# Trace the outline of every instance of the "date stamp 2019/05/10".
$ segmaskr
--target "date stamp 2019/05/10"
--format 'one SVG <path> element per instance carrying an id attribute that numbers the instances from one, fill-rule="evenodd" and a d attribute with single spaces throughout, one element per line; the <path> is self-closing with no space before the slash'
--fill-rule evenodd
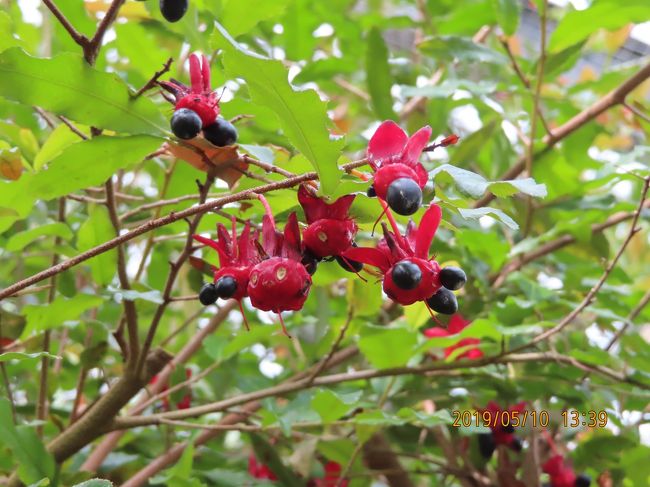
<path id="1" fill-rule="evenodd" d="M 528 426 L 537 427 L 547 427 L 550 422 L 550 415 L 547 410 L 531 411 L 525 410 L 521 411 L 511 410 L 500 411 L 497 413 L 487 410 L 480 411 L 476 410 L 451 410 L 454 421 L 451 426 L 458 427 L 483 426 L 488 427 L 524 427 Z M 561 424 L 565 427 L 575 428 L 579 427 L 602 428 L 608 424 L 608 414 L 606 410 L 594 411 L 563 410 L 561 414 Z"/>

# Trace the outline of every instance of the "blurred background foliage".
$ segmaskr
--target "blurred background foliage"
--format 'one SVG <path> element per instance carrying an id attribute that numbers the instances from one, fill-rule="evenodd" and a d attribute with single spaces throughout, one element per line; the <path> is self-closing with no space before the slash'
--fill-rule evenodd
<path id="1" fill-rule="evenodd" d="M 372 242 L 370 230 L 379 213 L 377 202 L 363 195 L 369 184 L 339 173 L 335 164 L 361 158 L 379 120 L 395 119 L 410 133 L 429 123 L 437 135 L 460 135 L 459 144 L 424 155 L 422 162 L 433 174 L 436 201 L 444 208 L 444 221 L 431 249 L 441 264 L 460 264 L 470 281 L 459 297 L 462 315 L 474 323 L 468 336 L 479 338 L 485 355 L 524 344 L 577 307 L 627 236 L 630 219 L 600 228 L 609 219 L 635 210 L 648 169 L 648 83 L 642 83 L 626 99 L 550 147 L 544 137 L 627 80 L 647 64 L 650 50 L 634 27 L 650 19 L 648 2 L 606 0 L 550 3 L 509 0 L 328 0 L 190 0 L 189 12 L 176 24 L 165 23 L 155 1 L 127 1 L 106 36 L 94 68 L 85 65 L 79 47 L 40 2 L 4 0 L 0 1 L 0 213 L 0 288 L 50 267 L 54 254 L 64 260 L 116 236 L 104 202 L 103 182 L 113 174 L 123 229 L 131 229 L 154 217 L 191 207 L 197 200 L 196 182 L 206 176 L 186 162 L 165 155 L 144 159 L 166 141 L 172 108 L 154 89 L 134 104 L 127 99 L 172 57 L 170 76 L 188 83 L 186 56 L 197 49 L 211 56 L 213 84 L 221 93 L 223 117 L 247 116 L 238 121 L 240 151 L 298 174 L 312 170 L 311 162 L 291 144 L 286 132 L 292 127 L 263 96 L 265 89 L 315 90 L 323 103 L 305 103 L 293 92 L 288 110 L 298 114 L 314 142 L 329 130 L 341 140 L 322 140 L 323 152 L 336 157 L 316 161 L 332 195 L 359 192 L 352 210 L 360 225 L 359 244 Z M 646 387 L 624 383 L 553 362 L 489 365 L 447 376 L 410 375 L 339 384 L 265 400 L 253 418 L 288 470 L 319 473 L 322 458 L 350 465 L 351 486 L 390 485 L 354 454 L 357 445 L 381 429 L 416 486 L 463 485 L 444 468 L 448 461 L 435 436 L 421 433 L 441 423 L 458 449 L 480 429 L 450 427 L 452 410 L 474 409 L 494 400 L 505 406 L 522 400 L 550 413 L 550 430 L 578 470 L 615 486 L 648 486 L 650 443 L 649 415 L 650 309 L 628 319 L 650 286 L 647 219 L 644 211 L 639 231 L 596 299 L 569 327 L 536 347 L 623 372 Z M 113 334 L 122 319 L 122 299 L 135 299 L 142 337 L 161 302 L 170 263 L 183 248 L 188 224 L 180 220 L 130 241 L 124 246 L 133 290 L 120 290 L 114 249 L 59 274 L 55 287 L 0 301 L 0 335 L 10 351 L 28 355 L 1 356 L 14 400 L 19 428 L 2 405 L 0 431 L 18 431 L 15 436 L 1 434 L 0 472 L 8 476 L 19 463 L 25 484 L 45 478 L 66 486 L 94 475 L 78 470 L 98 442 L 88 446 L 57 470 L 42 448 L 68 424 L 77 392 L 80 409 L 94 402 L 124 370 L 123 361 Z M 237 309 L 210 334 L 185 365 L 196 375 L 212 366 L 211 371 L 192 385 L 192 405 L 205 404 L 277 384 L 312 365 L 329 352 L 351 309 L 353 317 L 341 346 L 357 345 L 360 350 L 339 371 L 429 363 L 420 329 L 433 325 L 424 306 L 392 307 L 372 278 L 365 283 L 333 263 L 321 263 L 304 310 L 284 316 L 294 341 L 280 335 L 276 317 L 244 307 L 252 331 L 246 333 Z M 246 474 L 252 439 L 233 430 L 186 451 L 180 462 L 149 479 L 150 485 L 263 485 Z M 197 431 L 168 425 L 128 430 L 95 474 L 121 484 L 179 441 L 193 441 Z M 217 312 L 193 299 L 174 301 L 167 306 L 154 342 L 177 354 Z M 54 3 L 81 34 L 91 37 L 108 2 L 59 0 Z M 197 231 L 207 235 L 231 215 L 260 223 L 263 208 L 247 201 L 203 216 Z M 48 391 L 50 407 L 44 423 L 35 422 L 44 331 L 51 331 Z M 608 428 L 564 427 L 560 413 L 564 409 L 609 412 Z M 526 156 L 533 125 L 532 181 L 490 186 Z M 294 188 L 266 195 L 280 225 L 298 207 Z M 172 296 L 195 296 L 205 277 L 186 263 L 181 269 Z M 246 58 L 219 32 L 216 21 L 244 48 L 279 62 L 259 71 L 246 67 Z M 266 183 L 244 176 L 231 191 L 222 181 L 210 189 L 210 198 Z M 102 136 L 85 142 L 56 116 L 67 116 L 84 135 L 94 125 L 107 130 Z M 548 41 L 540 71 L 540 12 L 546 7 Z M 529 261 L 526 257 L 559 238 L 564 244 Z M 489 190 L 497 196 L 488 210 L 473 207 Z M 518 433 L 530 446 L 540 435 L 529 425 Z M 250 165 L 249 171 L 273 181 L 285 178 Z M 541 118 L 531 124 L 537 85 Z M 605 347 L 624 325 L 627 331 L 610 350 Z M 317 422 L 319 427 L 292 430 L 292 423 Z M 193 254 L 216 264 L 214 253 L 197 251 Z M 220 413 L 202 417 L 199 422 L 213 425 Z M 435 403 L 435 415 L 422 408 L 425 400 Z M 56 216 L 65 195 L 65 222 Z M 23 456 L 29 450 L 43 452 L 37 459 Z M 38 423 L 43 427 L 43 444 L 34 431 Z M 428 348 L 440 359 L 443 345 Z M 183 373 L 172 375 L 172 384 L 186 379 Z M 486 470 L 493 473 L 500 464 L 495 458 Z M 161 207 L 146 207 L 161 200 L 173 200 Z M 25 82 L 22 73 L 42 74 Z M 163 410 L 159 401 L 146 412 Z M 172 409 L 186 391 L 171 399 Z M 424 199 L 434 199 L 433 184 Z"/>

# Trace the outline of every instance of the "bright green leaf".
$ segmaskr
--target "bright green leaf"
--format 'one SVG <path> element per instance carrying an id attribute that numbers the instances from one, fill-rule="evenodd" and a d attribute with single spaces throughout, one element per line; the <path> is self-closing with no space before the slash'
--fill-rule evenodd
<path id="1" fill-rule="evenodd" d="M 394 328 L 380 327 L 368 325 L 364 327 L 362 335 L 359 341 L 359 348 L 370 363 L 377 368 L 387 368 L 401 366 L 405 365 L 413 355 L 413 348 L 417 342 L 417 334 L 402 328 Z"/>
<path id="2" fill-rule="evenodd" d="M 491 0 L 499 24 L 506 35 L 511 36 L 516 32 L 521 14 L 522 2 L 519 0 Z"/>
<path id="3" fill-rule="evenodd" d="M 66 240 L 71 239 L 73 235 L 71 230 L 65 223 L 59 222 L 43 225 L 35 228 L 14 234 L 8 241 L 5 248 L 9 251 L 14 252 L 20 251 L 39 237 L 48 236 L 56 236 Z"/>
<path id="4" fill-rule="evenodd" d="M 381 119 L 392 119 L 396 121 L 397 117 L 392 107 L 393 102 L 391 94 L 392 79 L 388 62 L 389 53 L 383 38 L 379 29 L 374 28 L 369 31 L 366 42 L 367 47 L 366 54 L 366 79 L 368 90 L 375 113 Z"/>
<path id="5" fill-rule="evenodd" d="M 146 97 L 131 98 L 128 87 L 117 75 L 98 71 L 87 64 L 81 55 L 65 53 L 51 59 L 43 59 L 31 57 L 19 48 L 12 48 L 0 53 L 0 90 L 6 98 L 28 105 L 35 105 L 84 124 L 124 133 L 160 135 L 167 132 L 168 123 L 153 102 Z"/>
<path id="6" fill-rule="evenodd" d="M 76 320 L 86 311 L 102 304 L 105 299 L 100 296 L 96 296 L 85 294 L 78 294 L 74 297 L 69 299 L 63 296 L 58 297 L 51 303 L 44 305 L 28 305 L 23 308 L 23 313 L 27 319 L 27 324 L 21 336 L 24 339 L 36 333 L 55 328 L 68 321 Z"/>
<path id="7" fill-rule="evenodd" d="M 85 251 L 115 237 L 115 231 L 113 227 L 106 207 L 97 205 L 92 205 L 89 209 L 89 216 L 79 228 L 77 242 L 77 247 L 79 251 Z M 117 264 L 117 252 L 114 248 L 90 259 L 86 264 L 90 265 L 93 278 L 97 283 L 104 286 L 110 283 L 116 272 Z"/>
<path id="8" fill-rule="evenodd" d="M 254 102 L 267 107 L 273 110 L 284 133 L 291 143 L 306 156 L 319 174 L 323 193 L 328 194 L 333 192 L 340 177 L 340 172 L 337 163 L 342 145 L 342 140 L 331 140 L 328 129 L 331 123 L 327 115 L 327 107 L 314 90 L 297 91 L 292 88 L 287 79 L 287 71 L 281 62 L 267 59 L 245 50 L 217 23 L 214 39 L 215 46 L 224 50 L 224 65 L 227 73 L 232 77 L 242 78 L 246 81 Z"/>

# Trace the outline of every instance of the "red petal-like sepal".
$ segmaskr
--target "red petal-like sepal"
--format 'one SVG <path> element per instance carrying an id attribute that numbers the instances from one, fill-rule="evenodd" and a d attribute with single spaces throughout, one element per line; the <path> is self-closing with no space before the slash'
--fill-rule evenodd
<path id="1" fill-rule="evenodd" d="M 418 227 L 416 239 L 415 254 L 418 258 L 427 259 L 429 248 L 437 230 L 442 217 L 442 211 L 439 205 L 432 204 L 423 216 Z"/>
<path id="2" fill-rule="evenodd" d="M 390 269 L 391 265 L 390 259 L 381 251 L 375 248 L 361 247 L 354 247 L 349 249 L 342 254 L 345 258 L 373 266 L 379 268 L 384 273 Z"/>
<path id="3" fill-rule="evenodd" d="M 394 121 L 387 120 L 380 125 L 370 140 L 367 151 L 367 155 L 371 162 L 381 164 L 382 161 L 399 155 L 405 147 L 408 141 L 408 136 Z"/>
<path id="4" fill-rule="evenodd" d="M 420 129 L 410 137 L 403 151 L 401 161 L 407 164 L 413 164 L 417 163 L 420 157 L 432 134 L 432 129 L 428 125 Z"/>

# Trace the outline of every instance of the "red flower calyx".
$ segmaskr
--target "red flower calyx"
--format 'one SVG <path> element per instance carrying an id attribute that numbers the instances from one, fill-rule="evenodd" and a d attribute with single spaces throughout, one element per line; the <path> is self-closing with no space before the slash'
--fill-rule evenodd
<path id="1" fill-rule="evenodd" d="M 346 195 L 329 204 L 312 194 L 305 185 L 301 185 L 298 191 L 298 200 L 304 211 L 308 226 L 303 233 L 304 247 L 318 258 L 337 256 L 351 247 L 358 228 L 355 222 L 348 213 L 356 195 Z"/>
<path id="2" fill-rule="evenodd" d="M 176 404 L 176 409 L 180 410 L 184 409 L 188 409 L 191 407 L 192 395 L 191 391 L 188 386 L 188 391 Z M 162 396 L 162 404 L 165 411 L 170 411 L 169 395 Z M 192 375 L 192 370 L 186 367 L 185 371 L 187 379 L 191 379 Z M 156 384 L 158 381 L 158 375 L 154 375 L 150 381 L 150 384 Z M 161 392 L 165 392 L 169 390 L 169 385 L 167 382 L 162 388 Z"/>
<path id="3" fill-rule="evenodd" d="M 262 231 L 263 247 L 266 258 L 254 266 L 251 271 L 248 286 L 248 292 L 252 305 L 256 308 L 263 311 L 272 311 L 279 314 L 284 334 L 289 336 L 280 313 L 284 311 L 296 311 L 301 309 L 308 296 L 312 282 L 311 277 L 302 262 L 300 231 L 296 214 L 292 213 L 289 217 L 283 233 L 277 231 L 273 217 L 269 209 L 263 219 Z"/>
<path id="4" fill-rule="evenodd" d="M 202 127 L 206 127 L 212 124 L 216 121 L 220 111 L 219 104 L 219 97 L 211 88 L 210 71 L 209 62 L 206 56 L 193 53 L 189 56 L 191 86 L 189 87 L 177 80 L 173 79 L 166 81 L 159 82 L 160 86 L 173 95 L 176 110 L 189 109 L 198 115 L 202 123 Z"/>
<path id="5" fill-rule="evenodd" d="M 459 333 L 471 323 L 471 321 L 465 320 L 463 316 L 459 314 L 454 314 L 450 319 L 447 329 L 439 327 L 434 327 L 424 330 L 424 335 L 429 338 L 442 337 L 447 337 L 455 335 Z M 480 339 L 474 338 L 463 338 L 453 345 L 445 348 L 444 353 L 445 358 L 449 357 L 455 350 L 462 348 L 470 347 L 455 358 L 460 359 L 466 358 L 471 360 L 483 358 L 483 352 L 475 346 L 480 344 Z"/>
<path id="6" fill-rule="evenodd" d="M 250 475 L 254 478 L 259 479 L 265 479 L 269 480 L 274 481 L 278 479 L 271 469 L 266 465 L 258 462 L 254 454 L 251 453 L 248 460 L 248 471 Z"/>
<path id="7" fill-rule="evenodd" d="M 342 468 L 339 463 L 332 461 L 328 461 L 324 466 L 325 473 L 323 478 L 319 478 L 311 479 L 307 484 L 308 487 L 348 487 L 350 480 L 341 478 Z"/>
<path id="8" fill-rule="evenodd" d="M 573 468 L 568 465 L 562 455 L 556 454 L 542 465 L 542 471 L 550 476 L 550 487 L 589 487 L 591 483 L 591 479 L 589 476 L 582 474 L 578 475 L 574 472 Z"/>
<path id="9" fill-rule="evenodd" d="M 402 305 L 409 305 L 419 301 L 425 301 L 441 288 L 439 276 L 440 266 L 434 259 L 428 257 L 429 248 L 441 220 L 442 212 L 438 205 L 432 204 L 423 215 L 418 228 L 412 222 L 408 225 L 405 237 L 398 233 L 389 231 L 384 223 L 384 239 L 380 241 L 376 248 L 350 248 L 342 254 L 345 258 L 367 264 L 379 268 L 383 275 L 383 290 L 392 299 Z"/>

